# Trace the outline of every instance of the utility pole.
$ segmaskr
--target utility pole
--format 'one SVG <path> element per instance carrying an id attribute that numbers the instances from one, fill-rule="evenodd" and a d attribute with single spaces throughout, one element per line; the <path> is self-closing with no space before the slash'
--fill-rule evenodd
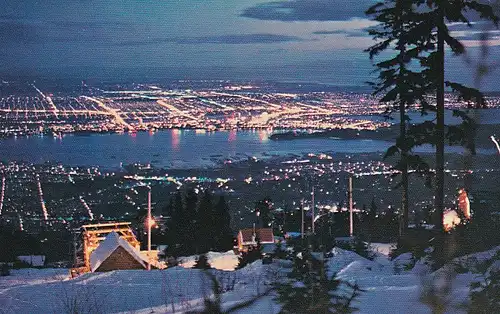
<path id="1" fill-rule="evenodd" d="M 151 226 L 152 222 L 151 211 L 151 188 L 152 187 L 148 186 L 148 216 L 147 220 L 148 236 L 148 270 L 151 270 Z"/>
<path id="2" fill-rule="evenodd" d="M 302 199 L 301 202 L 301 238 L 304 239 L 304 199 Z"/>
<path id="3" fill-rule="evenodd" d="M 348 191 L 349 197 L 349 220 L 350 226 L 349 230 L 350 236 L 351 238 L 353 235 L 353 208 L 352 189 L 352 176 L 349 176 L 349 193 Z"/>
<path id="4" fill-rule="evenodd" d="M 77 232 L 74 228 L 72 231 L 73 239 L 73 266 L 75 269 L 78 265 L 77 258 Z"/>
<path id="5" fill-rule="evenodd" d="M 315 234 L 315 208 L 314 191 L 314 184 L 312 187 L 312 233 Z"/>

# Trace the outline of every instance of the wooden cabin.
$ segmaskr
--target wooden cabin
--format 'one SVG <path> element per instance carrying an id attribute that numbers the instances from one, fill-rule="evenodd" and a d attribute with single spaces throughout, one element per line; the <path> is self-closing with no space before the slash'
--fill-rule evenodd
<path id="1" fill-rule="evenodd" d="M 115 232 L 111 232 L 90 255 L 90 270 L 93 272 L 99 272 L 115 270 L 146 269 L 147 269 L 147 260 L 142 255 L 140 251 L 135 248 L 128 242 L 122 238 Z"/>
<path id="2" fill-rule="evenodd" d="M 238 238 L 237 236 L 238 244 L 238 250 L 241 252 L 248 252 L 249 248 L 253 248 L 257 246 L 258 241 L 263 245 L 270 244 L 274 244 L 274 237 L 272 228 L 246 228 L 248 229 L 243 229 L 238 232 Z"/>

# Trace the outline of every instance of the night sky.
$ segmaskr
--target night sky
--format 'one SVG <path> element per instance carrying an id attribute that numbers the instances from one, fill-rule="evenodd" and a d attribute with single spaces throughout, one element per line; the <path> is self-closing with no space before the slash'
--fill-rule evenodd
<path id="1" fill-rule="evenodd" d="M 364 30 L 374 24 L 363 15 L 373 0 L 296 0 L 286 1 L 250 0 L 4 0 L 0 8 L 0 74 L 5 77 L 21 76 L 66 79 L 86 79 L 95 78 L 123 80 L 134 79 L 256 79 L 323 82 L 341 86 L 360 85 L 367 81 L 373 68 L 364 49 L 373 43 Z M 461 58 L 455 57 L 450 62 L 447 76 L 463 82 L 471 83 L 479 50 L 478 33 L 486 26 L 477 24 L 471 29 L 455 25 L 450 26 L 469 48 L 468 64 Z M 490 60 L 500 60 L 500 33 L 496 30 L 490 43 Z M 499 89 L 496 78 L 500 77 L 500 70 L 491 74 L 483 83 L 483 89 Z"/>

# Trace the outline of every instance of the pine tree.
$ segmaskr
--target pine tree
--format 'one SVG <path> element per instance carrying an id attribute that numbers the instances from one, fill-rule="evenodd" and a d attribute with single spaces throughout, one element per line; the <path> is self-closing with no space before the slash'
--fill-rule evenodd
<path id="1" fill-rule="evenodd" d="M 202 255 L 199 255 L 193 267 L 195 269 L 204 269 L 204 270 L 212 268 L 208 261 L 208 259 L 206 255 L 204 254 L 200 254 Z"/>
<path id="2" fill-rule="evenodd" d="M 262 293 L 261 293 L 246 301 L 237 304 L 230 307 L 223 307 L 226 309 L 223 309 L 221 296 L 223 292 L 221 285 L 214 274 L 206 271 L 206 274 L 212 282 L 212 293 L 213 297 L 204 297 L 204 308 L 200 311 L 190 311 L 185 313 L 192 314 L 225 314 L 234 313 L 242 310 L 247 308 L 252 305 L 264 296 L 268 295 L 273 289 L 268 289 Z"/>
<path id="3" fill-rule="evenodd" d="M 276 284 L 276 289 L 278 293 L 277 300 L 282 306 L 281 313 L 285 314 L 306 313 L 351 313 L 356 310 L 352 304 L 354 300 L 359 294 L 361 290 L 357 285 L 351 285 L 336 279 L 334 274 L 331 278 L 328 274 L 326 264 L 324 260 L 317 260 L 306 250 L 294 259 L 294 266 L 287 281 Z M 351 292 L 339 291 L 344 288 L 348 288 Z"/>
<path id="4" fill-rule="evenodd" d="M 359 237 L 355 237 L 353 241 L 350 244 L 351 250 L 355 252 L 359 255 L 368 259 L 372 260 L 374 256 L 372 252 L 369 248 L 369 244 L 364 241 Z"/>
<path id="5" fill-rule="evenodd" d="M 182 221 L 183 232 L 180 237 L 183 239 L 182 244 L 184 248 L 184 254 L 188 255 L 195 254 L 199 253 L 199 245 L 197 242 L 197 236 L 198 232 L 197 228 L 198 224 L 197 209 L 198 197 L 194 189 L 188 189 L 185 194 L 184 199 L 184 208 L 181 222 Z"/>
<path id="6" fill-rule="evenodd" d="M 174 256 L 176 257 L 180 255 L 182 248 L 182 241 L 181 233 L 184 227 L 182 224 L 184 211 L 182 200 L 182 196 L 180 192 L 178 192 L 171 198 L 170 203 L 172 203 L 171 213 L 170 218 L 167 223 L 168 233 L 167 231 L 169 244 L 166 253 L 170 256 Z"/>
<path id="7" fill-rule="evenodd" d="M 252 263 L 260 259 L 262 259 L 262 255 L 261 248 L 251 248 L 246 252 L 242 252 L 238 258 L 238 264 L 236 268 L 236 269 L 240 269 L 246 266 L 247 265 Z"/>
<path id="8" fill-rule="evenodd" d="M 217 251 L 225 251 L 229 250 L 233 248 L 233 233 L 231 227 L 231 218 L 229 212 L 229 208 L 223 195 L 221 195 L 218 200 L 217 204 L 214 208 L 213 220 L 214 236 L 214 249 Z"/>
<path id="9" fill-rule="evenodd" d="M 375 220 L 377 216 L 378 212 L 378 208 L 377 206 L 374 198 L 372 198 L 371 205 L 370 204 L 370 209 L 369 213 L 370 219 Z"/>
<path id="10" fill-rule="evenodd" d="M 374 16 L 374 20 L 380 22 L 379 26 L 368 31 L 376 40 L 382 40 L 368 49 L 371 60 L 382 51 L 393 48 L 398 52 L 393 58 L 375 64 L 379 72 L 379 82 L 372 84 L 374 88 L 374 94 L 384 94 L 380 102 L 390 104 L 386 111 L 387 115 L 397 110 L 399 114 L 400 133 L 395 145 L 389 148 L 384 158 L 400 153 L 400 159 L 395 168 L 401 171 L 402 178 L 400 183 L 402 190 L 401 209 L 402 207 L 404 229 L 408 228 L 408 189 L 409 179 L 408 175 L 409 161 L 412 146 L 407 134 L 407 123 L 409 119 L 406 111 L 418 102 L 422 105 L 422 109 L 426 110 L 428 106 L 426 96 L 429 92 L 429 83 L 425 83 L 421 77 L 422 73 L 410 70 L 410 63 L 422 53 L 426 51 L 428 47 L 415 45 L 420 38 L 411 34 L 413 30 L 409 26 L 415 17 L 412 1 L 395 0 L 376 3 L 366 11 L 367 15 Z"/>
<path id="11" fill-rule="evenodd" d="M 184 197 L 179 193 L 177 193 L 174 199 L 174 214 L 170 222 L 170 231 L 169 233 L 171 237 L 169 248 L 169 253 L 173 256 L 191 255 L 197 253 L 196 232 L 196 220 L 197 216 L 196 209 L 198 199 L 196 193 L 191 188 L 185 192 Z"/>
<path id="12" fill-rule="evenodd" d="M 164 217 L 168 217 L 172 218 L 174 214 L 174 198 L 172 197 L 171 196 L 168 203 L 162 210 L 162 214 Z"/>
<path id="13" fill-rule="evenodd" d="M 238 263 L 236 267 L 235 266 L 235 270 L 241 269 L 243 268 L 254 261 L 254 260 L 252 261 L 250 257 L 251 257 L 249 253 L 248 255 L 248 252 L 242 252 L 238 257 Z"/>
<path id="14" fill-rule="evenodd" d="M 145 208 L 139 208 L 137 211 L 135 216 L 132 221 L 137 231 L 137 237 L 140 242 L 141 242 L 143 246 L 146 241 L 145 240 L 146 225 L 147 213 L 147 209 Z"/>
<path id="15" fill-rule="evenodd" d="M 482 4 L 477 1 L 457 0 L 458 1 L 428 0 L 427 5 L 430 10 L 429 14 L 425 20 L 426 26 L 436 30 L 436 36 L 427 40 L 428 44 L 437 44 L 437 49 L 429 55 L 426 61 L 435 79 L 433 82 L 436 89 L 436 108 L 437 112 L 436 133 L 436 197 L 435 202 L 436 208 L 442 218 L 444 211 L 444 154 L 445 132 L 444 110 L 445 100 L 445 86 L 449 87 L 460 94 L 459 99 L 474 103 L 479 107 L 484 107 L 486 102 L 483 96 L 479 91 L 454 82 L 445 81 L 445 45 L 448 45 L 455 54 L 463 54 L 465 50 L 464 46 L 454 37 L 452 37 L 446 24 L 455 22 L 462 23 L 471 26 L 471 24 L 464 14 L 465 11 L 474 11 L 479 14 L 481 18 L 493 21 L 498 26 L 499 19 L 494 13 L 490 5 Z M 473 121 L 460 112 L 455 113 L 464 119 L 462 129 L 455 128 L 447 130 L 458 133 L 473 132 Z M 474 144 L 465 142 L 472 137 L 464 138 L 463 134 L 460 141 L 474 154 Z"/>
<path id="16" fill-rule="evenodd" d="M 279 259 L 286 259 L 287 257 L 287 253 L 285 249 L 284 251 L 283 244 L 280 240 L 276 245 L 275 249 L 273 253 L 273 257 Z"/>
<path id="17" fill-rule="evenodd" d="M 471 284 L 470 303 L 468 307 L 468 313 L 473 314 L 482 314 L 493 313 L 498 312 L 498 309 L 500 309 L 500 270 L 496 269 L 491 271 L 485 278 L 483 282 L 475 282 Z"/>
<path id="18" fill-rule="evenodd" d="M 0 271 L 0 276 L 8 276 L 10 275 L 10 271 L 9 266 L 6 262 L 2 263 L 1 262 Z"/>
<path id="19" fill-rule="evenodd" d="M 207 252 L 215 248 L 216 227 L 213 222 L 217 218 L 214 215 L 214 207 L 212 203 L 212 195 L 207 189 L 202 196 L 200 201 L 198 205 L 197 214 L 197 242 L 199 246 L 199 252 Z"/>
<path id="20" fill-rule="evenodd" d="M 250 247 L 247 252 L 242 252 L 239 257 L 238 259 L 239 261 L 237 266 L 236 269 L 240 269 L 260 259 L 262 259 L 263 256 L 262 251 L 262 247 L 259 240 L 257 238 L 257 246 L 255 247 Z"/>
<path id="21" fill-rule="evenodd" d="M 436 111 L 436 122 L 428 121 L 411 128 L 404 139 L 387 153 L 392 154 L 425 143 L 436 145 L 436 175 L 435 206 L 439 215 L 443 218 L 444 208 L 444 144 L 446 139 L 451 144 L 462 144 L 474 154 L 475 150 L 471 135 L 475 130 L 474 121 L 463 112 L 454 109 L 454 114 L 464 120 L 460 126 L 445 126 L 444 116 L 445 94 L 445 85 L 459 94 L 458 100 L 463 100 L 478 107 L 485 107 L 486 101 L 479 91 L 454 82 L 445 81 L 445 45 L 448 45 L 454 54 L 463 54 L 465 49 L 458 39 L 450 35 L 447 23 L 462 23 L 470 26 L 472 25 L 464 14 L 465 11 L 475 11 L 481 18 L 493 21 L 498 26 L 498 19 L 491 6 L 474 1 L 462 0 L 449 1 L 445 0 L 388 0 L 376 4 L 369 9 L 366 14 L 374 16 L 376 20 L 382 23 L 381 27 L 370 31 L 374 38 L 382 41 L 369 49 L 371 57 L 392 47 L 390 43 L 395 43 L 398 54 L 395 58 L 379 63 L 381 84 L 377 86 L 379 92 L 388 91 L 384 98 L 388 101 L 398 101 L 401 106 L 405 97 L 408 96 L 406 105 L 413 104 L 417 99 L 423 114 L 428 110 Z M 419 159 L 408 156 L 406 165 L 416 163 L 418 168 L 427 166 Z M 407 65 L 413 61 L 419 65 L 420 72 L 409 71 Z M 429 105 L 426 99 L 433 93 L 436 97 L 436 105 Z"/>
<path id="22" fill-rule="evenodd" d="M 264 228 L 268 228 L 271 224 L 272 220 L 271 217 L 272 203 L 271 198 L 267 197 L 261 200 L 260 200 L 255 203 L 255 212 L 257 216 L 256 218 L 259 226 Z"/>

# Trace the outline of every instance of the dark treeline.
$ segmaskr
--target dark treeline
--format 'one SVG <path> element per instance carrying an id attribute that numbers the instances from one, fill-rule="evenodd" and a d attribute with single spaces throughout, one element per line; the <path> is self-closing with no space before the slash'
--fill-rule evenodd
<path id="1" fill-rule="evenodd" d="M 373 199 L 369 207 L 363 206 L 362 211 L 354 213 L 353 219 L 354 229 L 354 234 L 372 242 L 385 242 L 396 241 L 399 235 L 399 230 L 400 216 L 394 212 L 379 212 L 378 207 Z M 256 217 L 256 222 L 257 226 L 267 226 L 272 227 L 275 235 L 282 236 L 289 232 L 301 232 L 302 216 L 301 210 L 293 210 L 287 207 L 278 211 L 274 209 L 270 198 L 266 198 L 255 203 L 256 212 L 260 213 Z M 316 208 L 316 213 L 319 217 L 315 223 L 315 234 L 319 236 L 326 234 L 331 237 L 344 237 L 349 236 L 349 211 L 331 212 L 322 211 Z M 312 226 L 312 219 L 310 211 L 304 211 L 304 229 L 305 233 L 310 233 Z M 424 217 L 429 221 L 430 217 Z M 343 206 L 341 203 L 339 207 Z"/>
<path id="2" fill-rule="evenodd" d="M 47 263 L 63 261 L 67 261 L 71 260 L 73 247 L 72 242 L 72 237 L 69 231 L 50 231 L 44 230 L 36 234 L 32 234 L 15 229 L 4 223 L 0 222 L 0 262 L 15 262 L 17 256 L 26 255 L 45 255 Z"/>
<path id="3" fill-rule="evenodd" d="M 233 240 L 234 236 L 231 227 L 231 220 L 227 203 L 224 196 L 215 197 L 212 193 L 208 191 L 198 194 L 192 189 L 187 189 L 186 191 L 177 193 L 171 197 L 167 206 L 164 210 L 164 214 L 169 217 L 166 223 L 168 244 L 167 255 L 172 256 L 190 255 L 204 253 L 210 251 L 226 251 L 233 248 Z"/>

